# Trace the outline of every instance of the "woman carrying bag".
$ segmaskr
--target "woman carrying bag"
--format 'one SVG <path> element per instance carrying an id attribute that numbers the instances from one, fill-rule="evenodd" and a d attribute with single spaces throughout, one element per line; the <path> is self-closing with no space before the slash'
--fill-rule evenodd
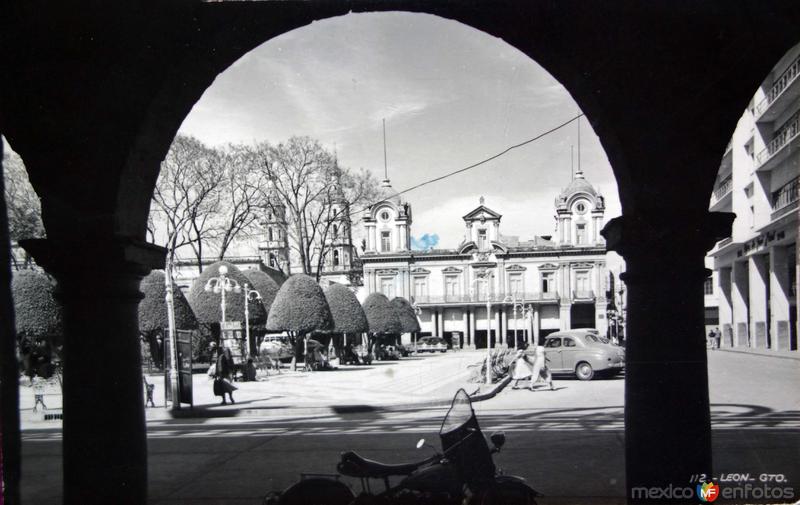
<path id="1" fill-rule="evenodd" d="M 216 369 L 214 375 L 213 392 L 215 396 L 222 396 L 222 405 L 227 404 L 225 394 L 227 393 L 232 404 L 235 403 L 232 394 L 237 388 L 230 382 L 234 367 L 233 360 L 230 349 L 226 347 L 219 356 L 216 363 Z"/>

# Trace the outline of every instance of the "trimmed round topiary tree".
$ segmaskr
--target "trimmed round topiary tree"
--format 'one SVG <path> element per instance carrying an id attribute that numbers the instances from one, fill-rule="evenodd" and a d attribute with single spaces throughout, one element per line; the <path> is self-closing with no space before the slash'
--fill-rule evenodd
<path id="1" fill-rule="evenodd" d="M 391 304 L 386 296 L 381 293 L 371 293 L 365 300 L 362 305 L 367 318 L 369 327 L 368 332 L 373 335 L 388 334 L 396 334 L 402 332 L 402 326 L 396 310 Z"/>
<path id="2" fill-rule="evenodd" d="M 47 274 L 33 270 L 23 270 L 15 273 L 11 285 L 12 296 L 14 302 L 16 331 L 26 375 L 31 377 L 35 374 L 48 378 L 52 372 L 51 362 L 53 354 L 60 356 L 60 350 L 63 344 L 63 322 L 61 305 L 53 296 L 56 284 Z"/>
<path id="3" fill-rule="evenodd" d="M 408 300 L 402 297 L 396 297 L 389 302 L 395 308 L 402 327 L 402 333 L 412 333 L 420 331 L 420 325 L 416 313 Z"/>
<path id="4" fill-rule="evenodd" d="M 139 331 L 143 334 L 168 328 L 168 319 L 166 299 L 165 273 L 160 270 L 154 270 L 140 282 L 140 290 L 144 296 L 139 305 Z M 192 309 L 180 288 L 173 283 L 173 302 L 176 329 L 196 329 L 198 322 Z"/>
<path id="5" fill-rule="evenodd" d="M 332 284 L 323 291 L 328 302 L 334 322 L 332 341 L 337 355 L 342 357 L 343 347 L 346 343 L 346 334 L 361 334 L 367 332 L 369 328 L 368 322 L 362 306 L 353 292 L 345 286 L 340 284 Z"/>
<path id="6" fill-rule="evenodd" d="M 267 331 L 286 331 L 295 342 L 295 360 L 292 365 L 305 357 L 305 343 L 307 339 L 307 334 L 313 331 L 330 331 L 334 326 L 333 318 L 325 296 L 319 285 L 309 276 L 302 274 L 296 274 L 289 277 L 281 287 L 271 307 L 267 322 Z"/>
<path id="7" fill-rule="evenodd" d="M 202 273 L 193 283 L 189 292 L 188 300 L 198 322 L 207 325 L 218 325 L 222 318 L 221 303 L 221 294 L 204 290 L 210 279 L 220 277 L 219 270 L 224 265 L 227 269 L 226 277 L 234 280 L 243 288 L 244 284 L 252 282 L 236 267 L 227 261 L 220 261 L 206 267 Z M 233 290 L 225 292 L 226 300 L 226 321 L 244 321 L 244 294 L 242 289 L 238 294 Z M 263 305 L 251 303 L 249 307 L 249 318 L 252 325 L 262 323 L 267 318 Z"/>
<path id="8" fill-rule="evenodd" d="M 160 368 L 163 363 L 163 344 L 158 342 L 158 335 L 164 335 L 169 326 L 166 299 L 165 273 L 160 270 L 154 270 L 140 282 L 140 290 L 145 297 L 139 303 L 138 311 L 139 331 L 148 344 L 153 362 Z M 173 283 L 173 302 L 176 329 L 190 330 L 198 328 L 198 322 L 188 302 L 179 287 Z M 195 349 L 195 353 L 201 350 Z"/>
<path id="9" fill-rule="evenodd" d="M 55 281 L 45 274 L 34 270 L 23 270 L 15 273 L 11 285 L 15 311 L 16 330 L 18 338 L 27 338 L 32 340 L 49 339 L 63 334 L 61 304 L 54 299 Z"/>
<path id="10" fill-rule="evenodd" d="M 369 326 L 366 315 L 362 306 L 352 291 L 343 285 L 339 284 L 333 284 L 323 291 L 329 306 L 334 321 L 333 332 L 338 333 L 362 333 L 369 331 Z"/>

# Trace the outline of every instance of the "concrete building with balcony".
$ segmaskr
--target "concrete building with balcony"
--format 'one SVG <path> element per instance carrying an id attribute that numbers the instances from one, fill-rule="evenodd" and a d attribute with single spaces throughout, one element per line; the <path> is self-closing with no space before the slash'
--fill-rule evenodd
<path id="1" fill-rule="evenodd" d="M 731 236 L 719 241 L 708 255 L 713 271 L 713 294 L 718 305 L 719 325 L 722 332 L 722 346 L 797 351 L 797 258 L 798 200 L 800 177 L 800 45 L 796 45 L 778 62 L 756 92 L 741 118 L 724 153 L 710 204 L 710 211 L 736 213 Z"/>
<path id="2" fill-rule="evenodd" d="M 422 335 L 440 335 L 451 343 L 458 341 L 461 347 L 485 348 L 486 344 L 516 346 L 525 341 L 536 340 L 553 331 L 574 328 L 598 328 L 603 335 L 607 332 L 606 309 L 606 249 L 601 233 L 605 208 L 604 200 L 579 170 L 569 185 L 555 200 L 556 236 L 537 236 L 525 241 L 501 233 L 502 215 L 480 198 L 479 205 L 463 215 L 464 239 L 456 248 L 413 251 L 410 247 L 412 217 L 411 206 L 396 196 L 373 205 L 364 217 L 367 238 L 365 251 L 362 255 L 365 293 L 382 292 L 388 297 L 402 296 L 412 301 L 418 309 Z M 487 318 L 487 300 L 491 303 Z"/>

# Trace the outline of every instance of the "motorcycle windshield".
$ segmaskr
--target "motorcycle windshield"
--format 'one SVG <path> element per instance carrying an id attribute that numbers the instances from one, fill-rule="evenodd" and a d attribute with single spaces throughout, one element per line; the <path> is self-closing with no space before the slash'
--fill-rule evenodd
<path id="1" fill-rule="evenodd" d="M 470 398 L 462 388 L 456 394 L 451 404 L 450 409 L 444 419 L 440 431 L 440 437 L 445 456 L 455 467 L 462 481 L 470 486 L 474 490 L 480 489 L 490 484 L 495 474 L 495 468 L 489 447 L 481 431 L 473 411 Z"/>

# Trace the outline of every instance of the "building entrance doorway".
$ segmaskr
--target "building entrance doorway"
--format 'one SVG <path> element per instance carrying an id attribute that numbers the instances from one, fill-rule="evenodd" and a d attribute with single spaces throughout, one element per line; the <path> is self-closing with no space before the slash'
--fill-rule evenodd
<path id="1" fill-rule="evenodd" d="M 475 330 L 475 349 L 486 349 L 487 330 Z M 490 345 L 493 349 L 495 345 L 496 335 L 496 331 L 491 331 Z"/>
<path id="2" fill-rule="evenodd" d="M 594 304 L 576 304 L 571 307 L 571 329 L 586 328 L 594 328 L 595 324 Z"/>

